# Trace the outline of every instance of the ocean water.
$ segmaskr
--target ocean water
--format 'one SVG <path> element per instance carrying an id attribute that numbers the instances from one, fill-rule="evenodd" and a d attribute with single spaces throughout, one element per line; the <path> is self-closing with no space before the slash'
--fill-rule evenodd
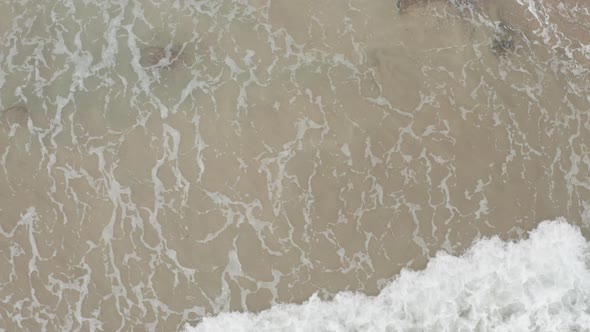
<path id="1" fill-rule="evenodd" d="M 16 331 L 180 331 L 188 325 L 201 329 L 240 321 L 257 329 L 281 315 L 302 326 L 326 319 L 320 328 L 365 329 L 436 330 L 447 328 L 509 329 L 586 330 L 587 304 L 583 250 L 590 233 L 590 3 L 584 0 L 141 0 L 0 0 L 0 330 Z M 499 239 L 481 242 L 459 259 L 476 240 L 495 236 Z M 378 311 L 374 326 L 364 325 Z M 544 223 L 561 217 L 567 222 Z"/>
<path id="2" fill-rule="evenodd" d="M 441 252 L 431 259 L 423 271 L 404 270 L 375 297 L 349 292 L 339 293 L 331 301 L 323 301 L 315 295 L 301 305 L 281 304 L 256 314 L 248 313 L 224 313 L 214 317 L 208 317 L 196 327 L 187 326 L 185 332 L 229 331 L 453 331 L 590 331 L 590 243 L 581 234 L 579 229 L 569 224 L 563 219 L 541 222 L 528 238 L 517 241 L 503 241 L 497 237 L 479 240 L 460 257 Z"/>

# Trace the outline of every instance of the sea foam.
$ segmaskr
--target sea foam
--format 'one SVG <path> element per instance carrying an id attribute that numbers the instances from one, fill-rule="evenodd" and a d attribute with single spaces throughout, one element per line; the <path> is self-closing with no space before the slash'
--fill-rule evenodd
<path id="1" fill-rule="evenodd" d="M 323 301 L 314 295 L 302 305 L 280 304 L 257 314 L 247 313 L 222 313 L 214 317 L 206 317 L 197 327 L 185 326 L 186 332 L 221 331 L 580 331 L 590 331 L 590 247 L 578 228 L 567 223 L 562 218 L 554 221 L 544 221 L 524 239 L 517 242 L 505 242 L 496 237 L 478 241 L 460 258 L 442 252 L 438 253 L 422 271 L 404 270 L 376 296 L 368 296 L 357 293 L 341 292 L 332 301 Z"/>

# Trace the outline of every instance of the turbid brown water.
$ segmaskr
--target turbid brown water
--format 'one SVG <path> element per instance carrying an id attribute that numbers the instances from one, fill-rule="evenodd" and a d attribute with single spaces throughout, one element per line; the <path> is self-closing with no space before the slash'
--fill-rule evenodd
<path id="1" fill-rule="evenodd" d="M 410 1 L 401 13 L 395 1 L 354 0 L 342 1 L 159 1 L 87 2 L 54 0 L 43 2 L 0 2 L 0 111 L 0 157 L 0 326 L 9 331 L 116 331 L 175 331 L 185 322 L 198 322 L 202 316 L 230 310 L 257 311 L 279 302 L 301 302 L 317 291 L 324 298 L 346 289 L 374 294 L 404 267 L 421 268 L 438 249 L 459 252 L 480 236 L 498 234 L 505 238 L 517 238 L 543 220 L 564 216 L 587 232 L 590 221 L 590 193 L 588 147 L 590 136 L 590 35 L 590 5 L 581 1 Z"/>

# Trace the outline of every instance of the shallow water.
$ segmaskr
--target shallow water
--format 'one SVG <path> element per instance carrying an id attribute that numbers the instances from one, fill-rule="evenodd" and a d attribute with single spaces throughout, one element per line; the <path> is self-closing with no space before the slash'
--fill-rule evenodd
<path id="1" fill-rule="evenodd" d="M 60 1 L 32 2 L 0 1 L 0 252 L 0 325 L 8 330 L 175 330 L 222 311 L 259 311 L 279 302 L 300 303 L 316 292 L 324 299 L 346 289 L 376 295 L 403 267 L 422 268 L 439 249 L 458 254 L 480 236 L 522 237 L 540 221 L 562 216 L 588 234 L 590 219 L 590 160 L 587 153 L 590 134 L 590 4 L 583 1 L 529 0 L 409 1 L 401 14 L 395 1 L 342 0 L 324 1 Z"/>

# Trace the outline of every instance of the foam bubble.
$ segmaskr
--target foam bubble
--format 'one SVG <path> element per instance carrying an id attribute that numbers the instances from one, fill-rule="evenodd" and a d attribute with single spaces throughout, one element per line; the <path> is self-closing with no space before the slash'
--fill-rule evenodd
<path id="1" fill-rule="evenodd" d="M 223 313 L 217 316 L 205 318 L 197 327 L 185 326 L 185 332 L 224 331 L 490 331 L 590 331 L 590 247 L 578 228 L 567 223 L 562 219 L 541 222 L 528 238 L 515 242 L 504 242 L 496 237 L 478 241 L 460 258 L 442 252 L 432 259 L 423 271 L 404 270 L 376 296 L 372 297 L 356 293 L 344 292 L 339 294 L 331 301 L 323 301 L 315 295 L 301 305 L 281 304 L 259 313 Z"/>

